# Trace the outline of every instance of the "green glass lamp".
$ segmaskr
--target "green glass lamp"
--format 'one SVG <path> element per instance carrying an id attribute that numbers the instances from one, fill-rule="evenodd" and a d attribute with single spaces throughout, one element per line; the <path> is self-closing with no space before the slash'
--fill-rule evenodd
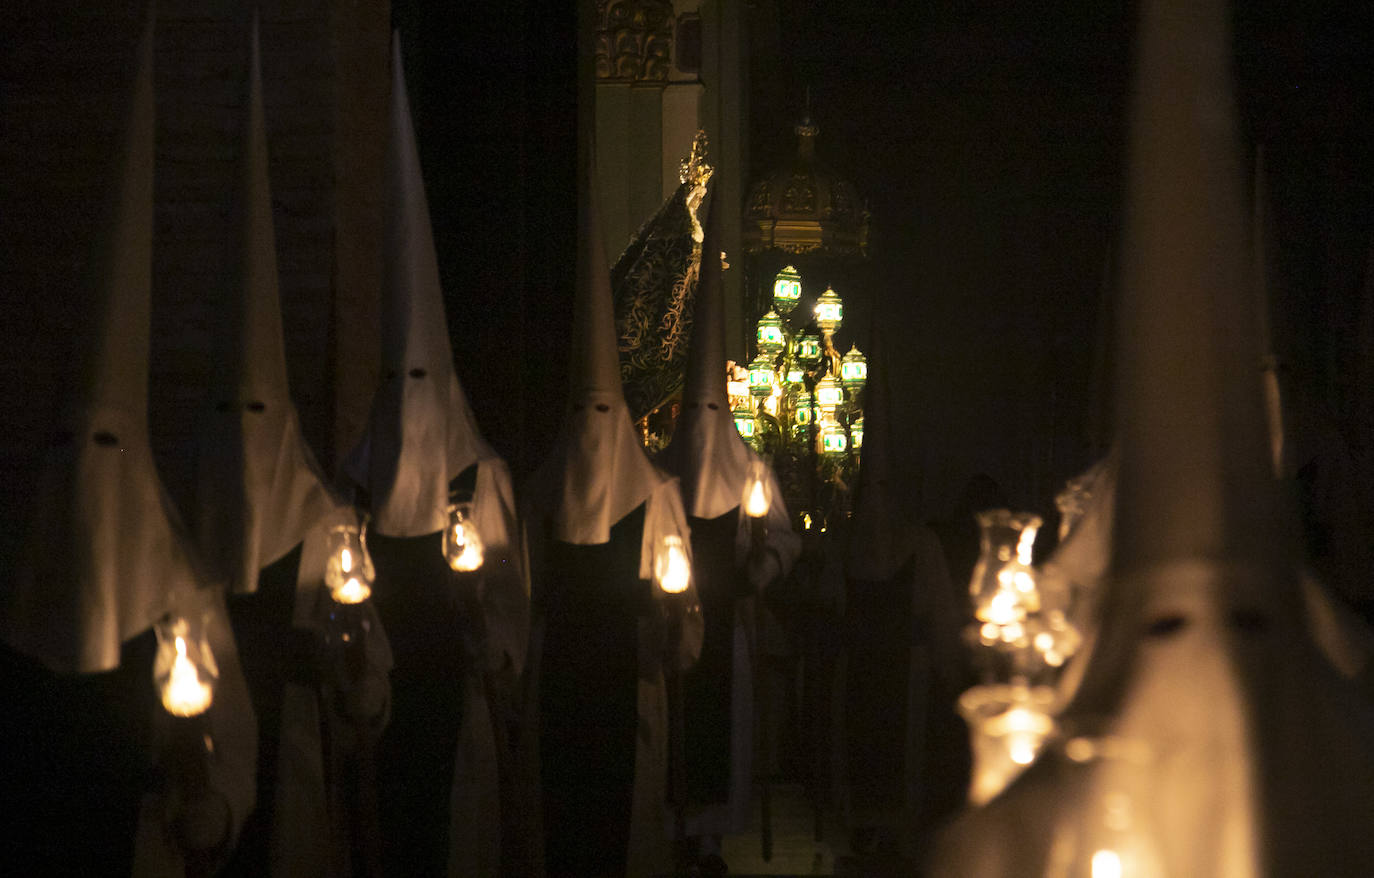
<path id="1" fill-rule="evenodd" d="M 817 405 L 823 412 L 832 413 L 843 401 L 843 391 L 839 382 L 831 375 L 827 375 L 817 383 L 815 392 Z"/>
<path id="2" fill-rule="evenodd" d="M 796 307 L 801 297 L 801 275 L 795 267 L 788 265 L 781 270 L 775 277 L 773 285 L 773 306 L 778 313 L 784 316 L 788 315 Z"/>
<path id="3" fill-rule="evenodd" d="M 837 456 L 842 455 L 847 451 L 848 441 L 843 427 L 837 424 L 829 424 L 821 429 L 821 452 L 828 456 Z"/>
<path id="4" fill-rule="evenodd" d="M 751 363 L 749 367 L 749 390 L 752 396 L 760 398 L 769 396 L 772 392 L 773 366 L 771 358 L 767 355 L 760 353 Z"/>
<path id="5" fill-rule="evenodd" d="M 751 441 L 755 436 L 757 425 L 754 411 L 749 406 L 738 406 L 732 412 L 737 431 L 744 440 Z"/>
<path id="6" fill-rule="evenodd" d="M 782 322 L 777 312 L 771 310 L 758 320 L 756 331 L 757 345 L 758 351 L 771 357 L 783 352 L 786 342 Z"/>
<path id="7" fill-rule="evenodd" d="M 850 391 L 851 395 L 856 394 L 862 390 L 866 382 L 867 374 L 866 359 L 856 345 L 852 345 L 850 351 L 843 356 L 841 364 L 841 381 L 846 390 Z"/>
<path id="8" fill-rule="evenodd" d="M 830 334 L 840 327 L 842 322 L 843 310 L 842 301 L 839 295 L 829 286 L 826 291 L 818 299 L 815 306 L 816 323 L 824 333 Z"/>
<path id="9" fill-rule="evenodd" d="M 808 362 L 818 359 L 821 354 L 821 341 L 820 336 L 812 332 L 804 332 L 797 337 L 795 347 L 795 357 L 800 360 Z"/>

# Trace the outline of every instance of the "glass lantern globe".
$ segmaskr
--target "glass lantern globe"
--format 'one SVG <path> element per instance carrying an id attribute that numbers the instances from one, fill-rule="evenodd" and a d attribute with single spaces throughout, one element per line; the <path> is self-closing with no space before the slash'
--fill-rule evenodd
<path id="1" fill-rule="evenodd" d="M 831 414 L 843 401 L 843 393 L 840 383 L 832 376 L 828 375 L 816 384 L 816 399 L 818 407 L 827 414 Z"/>
<path id="2" fill-rule="evenodd" d="M 841 381 L 844 387 L 852 394 L 856 394 L 862 390 L 866 382 L 867 374 L 866 358 L 859 350 L 856 345 L 852 345 L 850 351 L 843 356 L 841 364 Z"/>
<path id="3" fill-rule="evenodd" d="M 756 331 L 757 346 L 760 353 L 772 357 L 782 352 L 786 343 L 782 321 L 777 312 L 771 310 L 758 320 Z"/>
<path id="4" fill-rule="evenodd" d="M 811 361 L 818 359 L 821 355 L 821 337 L 813 332 L 804 332 L 796 338 L 795 357 L 800 360 Z"/>
<path id="5" fill-rule="evenodd" d="M 830 334 L 839 328 L 842 323 L 843 309 L 841 297 L 829 286 L 826 291 L 818 299 L 815 306 L 816 323 L 824 333 Z"/>
<path id="6" fill-rule="evenodd" d="M 484 546 L 476 524 L 473 518 L 473 508 L 471 502 L 462 502 L 449 505 L 447 512 L 448 520 L 442 543 L 443 554 L 450 568 L 458 572 L 473 572 L 480 568 L 484 561 Z"/>
<path id="7" fill-rule="evenodd" d="M 747 441 L 752 440 L 756 434 L 757 424 L 754 411 L 749 406 L 742 406 L 734 409 L 732 413 L 736 428 L 741 437 Z"/>
<path id="8" fill-rule="evenodd" d="M 828 424 L 821 430 L 821 452 L 828 456 L 837 456 L 842 455 L 847 451 L 848 441 L 843 427 L 837 424 Z"/>
<path id="9" fill-rule="evenodd" d="M 667 594 L 680 594 L 687 590 L 691 576 L 691 568 L 684 541 L 681 537 L 675 534 L 668 534 L 663 536 L 655 548 L 654 567 L 655 580 L 662 591 Z"/>
<path id="10" fill-rule="evenodd" d="M 775 276 L 773 287 L 773 306 L 778 313 L 785 316 L 791 313 L 798 303 L 801 297 L 801 276 L 795 267 L 788 265 Z"/>
<path id="11" fill-rule="evenodd" d="M 1031 513 L 1015 513 L 1005 509 L 980 511 L 976 516 L 981 528 L 980 555 L 970 580 L 970 589 L 982 639 L 988 643 L 1002 642 L 1011 646 L 1028 637 L 1026 617 L 1039 611 L 1041 599 L 1032 562 L 1032 548 L 1042 519 Z"/>
<path id="12" fill-rule="evenodd" d="M 768 467 L 761 458 L 753 458 L 747 468 L 741 506 L 748 517 L 755 519 L 761 519 L 767 515 L 772 502 L 772 480 L 769 476 Z"/>
<path id="13" fill-rule="evenodd" d="M 813 410 L 812 408 L 813 398 L 810 392 L 803 391 L 797 395 L 794 410 L 796 425 L 804 427 L 810 425 L 813 418 Z"/>
<path id="14" fill-rule="evenodd" d="M 369 598 L 375 577 L 375 570 L 366 546 L 364 531 L 362 527 L 351 525 L 340 525 L 332 528 L 329 535 L 328 558 L 325 574 L 325 581 L 332 599 L 341 604 L 357 604 Z"/>
<path id="15" fill-rule="evenodd" d="M 153 678 L 164 709 L 174 716 L 187 717 L 199 715 L 210 707 L 219 672 L 206 636 L 204 623 L 196 626 L 189 617 L 169 615 L 154 626 L 158 644 L 153 669 Z"/>
<path id="16" fill-rule="evenodd" d="M 756 398 L 768 397 L 772 391 L 773 369 L 772 362 L 768 355 L 761 353 L 749 364 L 749 393 Z"/>

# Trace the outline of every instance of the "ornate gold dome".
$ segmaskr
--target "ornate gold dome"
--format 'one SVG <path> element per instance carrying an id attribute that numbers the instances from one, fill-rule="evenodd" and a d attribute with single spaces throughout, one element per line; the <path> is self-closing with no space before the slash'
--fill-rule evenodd
<path id="1" fill-rule="evenodd" d="M 834 254 L 866 254 L 870 216 L 853 185 L 830 172 L 815 158 L 815 141 L 819 129 L 808 118 L 793 128 L 798 138 L 797 152 L 792 160 L 752 186 L 748 197 L 744 230 L 744 245 L 748 253 L 776 249 L 791 253 L 819 251 Z"/>

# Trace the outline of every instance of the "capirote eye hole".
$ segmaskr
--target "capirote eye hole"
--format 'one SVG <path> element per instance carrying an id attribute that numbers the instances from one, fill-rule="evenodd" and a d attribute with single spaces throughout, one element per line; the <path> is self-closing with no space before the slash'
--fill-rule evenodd
<path id="1" fill-rule="evenodd" d="M 93 433 L 93 439 L 96 444 L 107 447 L 118 445 L 118 438 L 112 433 L 103 430 Z"/>
<path id="2" fill-rule="evenodd" d="M 1171 636 L 1179 632 L 1188 625 L 1188 619 L 1182 614 L 1167 614 L 1154 619 L 1146 628 L 1147 636 L 1163 638 Z"/>
<path id="3" fill-rule="evenodd" d="M 712 410 L 717 410 L 720 408 L 716 402 L 708 402 L 707 407 Z"/>
<path id="4" fill-rule="evenodd" d="M 422 378 L 426 376 L 428 372 L 423 368 L 419 367 L 415 367 L 409 370 L 409 375 L 413 378 Z"/>
<path id="5" fill-rule="evenodd" d="M 605 403 L 596 403 L 596 409 L 601 412 L 610 412 L 610 406 Z"/>
<path id="6" fill-rule="evenodd" d="M 266 407 L 265 403 L 255 400 L 247 403 L 246 408 L 250 411 L 259 413 L 264 411 Z"/>

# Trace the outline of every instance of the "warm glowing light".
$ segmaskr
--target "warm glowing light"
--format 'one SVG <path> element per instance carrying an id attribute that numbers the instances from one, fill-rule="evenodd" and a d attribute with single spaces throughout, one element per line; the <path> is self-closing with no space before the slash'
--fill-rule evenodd
<path id="1" fill-rule="evenodd" d="M 167 711 L 175 715 L 186 717 L 197 715 L 207 709 L 212 702 L 213 694 L 212 687 L 207 683 L 202 682 L 196 669 L 187 655 L 185 639 L 179 636 L 175 638 L 176 655 L 167 682 L 162 691 L 162 702 Z"/>
<path id="2" fill-rule="evenodd" d="M 817 383 L 816 394 L 817 405 L 824 410 L 832 409 L 840 405 L 843 401 L 843 392 L 841 387 L 832 376 L 827 376 Z"/>
<path id="3" fill-rule="evenodd" d="M 795 307 L 801 296 L 801 276 L 795 267 L 788 265 L 777 274 L 773 286 L 773 300 L 774 306 L 779 313 L 786 315 Z"/>
<path id="4" fill-rule="evenodd" d="M 782 325 L 782 320 L 775 311 L 770 310 L 758 321 L 756 329 L 756 337 L 759 353 L 772 356 L 781 352 L 785 345 L 785 336 Z"/>
<path id="5" fill-rule="evenodd" d="M 1034 542 L 1038 529 L 1038 523 L 1034 524 L 1027 524 L 1021 532 L 1016 548 L 1017 562 L 1023 565 L 1031 565 L 1033 557 L 1032 552 Z"/>
<path id="6" fill-rule="evenodd" d="M 750 518 L 762 518 L 767 515 L 771 504 L 770 491 L 770 483 L 767 476 L 767 466 L 763 461 L 755 459 L 750 462 L 745 483 L 744 511 Z"/>
<path id="7" fill-rule="evenodd" d="M 817 324 L 824 333 L 832 333 L 841 326 L 843 309 L 841 299 L 832 288 L 828 288 L 817 300 L 814 311 Z"/>
<path id="8" fill-rule="evenodd" d="M 990 623 L 1000 626 L 1006 626 L 1017 620 L 1022 609 L 1014 593 L 1004 589 L 999 589 L 993 596 L 987 607 L 981 615 Z"/>
<path id="9" fill-rule="evenodd" d="M 667 594 L 679 594 L 687 589 L 690 578 L 690 563 L 681 537 L 669 534 L 663 537 L 655 561 L 655 576 L 660 588 Z"/>
<path id="10" fill-rule="evenodd" d="M 367 552 L 363 528 L 351 525 L 338 525 L 331 530 L 329 540 L 329 554 L 325 572 L 325 581 L 332 599 L 342 604 L 357 604 L 369 598 L 375 575 L 371 560 Z"/>
<path id="11" fill-rule="evenodd" d="M 189 717 L 201 714 L 211 705 L 218 671 L 208 645 L 192 633 L 190 624 L 184 617 L 174 617 L 157 624 L 158 652 L 154 662 L 154 681 L 164 708 L 174 716 Z"/>
<path id="12" fill-rule="evenodd" d="M 357 576 L 350 577 L 337 589 L 331 591 L 331 598 L 340 604 L 357 604 L 369 598 L 371 593 L 370 587 L 362 582 Z"/>
<path id="13" fill-rule="evenodd" d="M 1093 853 L 1091 859 L 1091 878 L 1123 878 L 1123 867 L 1120 855 L 1111 850 L 1103 849 Z"/>
<path id="14" fill-rule="evenodd" d="M 830 455 L 837 455 L 844 454 L 848 445 L 847 438 L 843 428 L 837 425 L 827 425 L 822 432 L 821 440 L 823 453 Z"/>
<path id="15" fill-rule="evenodd" d="M 1016 733 L 1008 737 L 1008 748 L 1009 756 L 1013 762 L 1019 765 L 1029 765 L 1034 761 L 1037 750 L 1036 742 L 1032 736 L 1024 733 Z"/>
<path id="16" fill-rule="evenodd" d="M 484 545 L 477 527 L 471 516 L 471 504 L 467 503 L 452 504 L 448 509 L 448 522 L 443 542 L 443 550 L 446 561 L 453 570 L 460 572 L 471 572 L 480 568 L 484 561 Z"/>

